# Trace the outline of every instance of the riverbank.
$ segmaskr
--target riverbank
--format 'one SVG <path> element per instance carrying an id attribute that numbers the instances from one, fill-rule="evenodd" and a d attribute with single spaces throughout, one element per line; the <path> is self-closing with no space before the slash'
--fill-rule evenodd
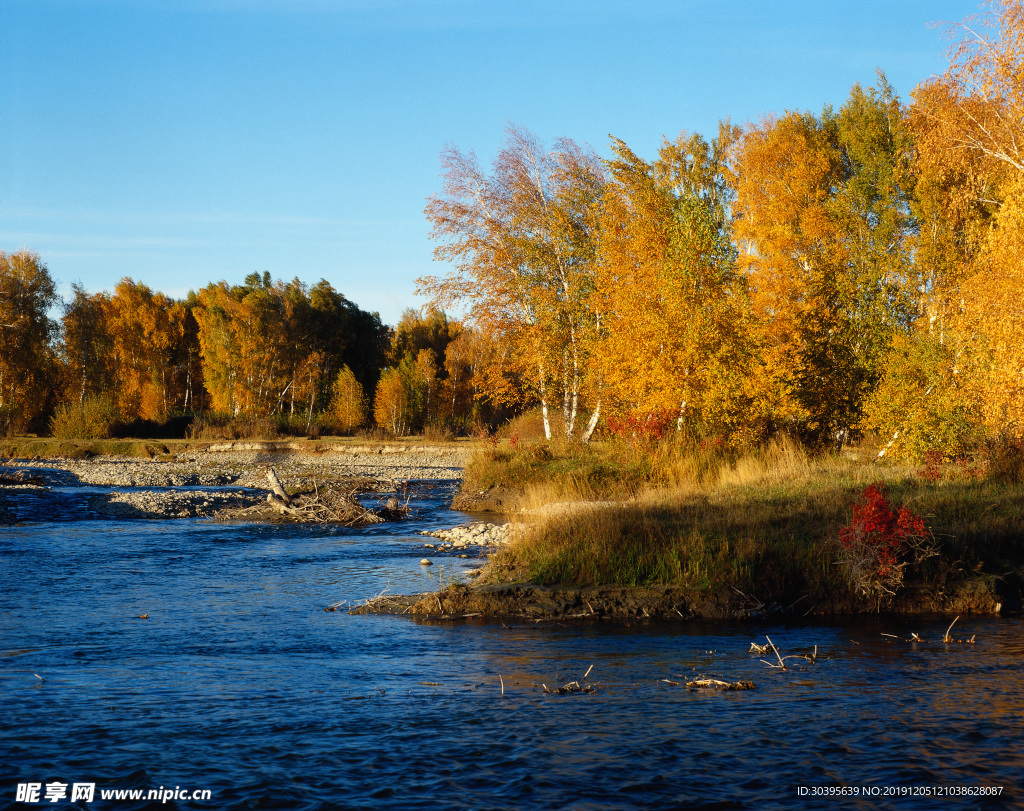
<path id="1" fill-rule="evenodd" d="M 579 448 L 523 445 L 485 448 L 471 460 L 456 506 L 505 513 L 519 524 L 515 543 L 497 550 L 466 590 L 380 602 L 365 609 L 445 618 L 475 614 L 533 618 L 688 619 L 805 614 L 992 614 L 1019 611 L 1024 571 L 1024 484 L 1016 468 L 977 458 L 923 471 L 907 465 L 877 463 L 873 452 L 812 456 L 793 442 L 781 440 L 744 455 L 673 446 Z"/>
<path id="2" fill-rule="evenodd" d="M 461 478 L 466 451 L 457 445 L 427 445 L 420 443 L 329 443 L 229 442 L 195 448 L 178 446 L 178 452 L 149 457 L 81 454 L 83 442 L 67 457 L 0 460 L 0 475 L 13 481 L 0 487 L 0 522 L 11 523 L 17 520 L 16 499 L 37 499 L 46 488 L 84 486 L 113 489 L 90 497 L 90 506 L 96 512 L 107 517 L 167 519 L 193 517 L 261 522 L 286 520 L 268 504 L 267 468 L 274 470 L 289 494 L 330 492 L 368 495 L 401 491 L 412 481 L 454 481 Z M 30 482 L 14 481 L 16 475 L 29 478 Z"/>
<path id="3" fill-rule="evenodd" d="M 995 616 L 1020 613 L 1024 588 L 1024 578 L 1017 574 L 1006 577 L 980 576 L 966 578 L 939 589 L 921 585 L 902 591 L 880 611 L 866 611 L 863 602 L 846 598 L 815 604 L 802 597 L 790 604 L 764 603 L 742 593 L 668 586 L 636 587 L 606 586 L 569 587 L 514 584 L 455 585 L 439 591 L 413 595 L 381 595 L 350 610 L 352 614 L 379 614 L 408 615 L 417 618 L 451 620 L 479 617 L 536 621 L 639 621 L 742 620 L 842 616 L 872 613 L 894 616 L 919 615 Z"/>

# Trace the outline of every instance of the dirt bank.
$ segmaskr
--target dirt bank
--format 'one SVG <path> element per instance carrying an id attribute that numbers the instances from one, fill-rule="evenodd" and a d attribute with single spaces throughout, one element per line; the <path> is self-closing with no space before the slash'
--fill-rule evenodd
<path id="1" fill-rule="evenodd" d="M 475 513 L 494 513 L 510 515 L 519 512 L 523 505 L 524 494 L 522 490 L 498 486 L 494 486 L 487 490 L 471 491 L 462 490 L 452 499 L 452 509 Z"/>
<path id="2" fill-rule="evenodd" d="M 475 616 L 499 619 L 511 618 L 531 620 L 606 620 L 623 621 L 646 620 L 676 621 L 698 619 L 755 619 L 773 616 L 811 616 L 877 613 L 893 615 L 944 614 L 957 615 L 1013 613 L 1020 611 L 1024 579 L 1019 572 L 1005 577 L 976 577 L 964 580 L 943 589 L 907 589 L 886 606 L 878 607 L 845 600 L 814 604 L 802 597 L 790 602 L 763 604 L 747 596 L 673 587 L 630 588 L 613 586 L 572 588 L 522 585 L 453 586 L 439 592 L 405 596 L 379 597 L 351 610 L 353 614 L 406 614 L 416 617 L 453 619 Z"/>

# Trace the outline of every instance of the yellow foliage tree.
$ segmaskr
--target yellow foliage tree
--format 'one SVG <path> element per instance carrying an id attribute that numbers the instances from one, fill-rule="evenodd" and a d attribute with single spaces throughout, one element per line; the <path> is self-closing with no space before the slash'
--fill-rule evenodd
<path id="1" fill-rule="evenodd" d="M 682 136 L 675 142 L 665 141 L 654 164 L 641 160 L 622 141 L 612 140 L 616 159 L 610 165 L 612 180 L 604 199 L 595 296 L 602 326 L 597 359 L 612 407 L 636 417 L 672 415 L 678 427 L 697 433 L 711 432 L 738 436 L 736 421 L 745 399 L 743 389 L 749 370 L 743 323 L 745 300 L 743 280 L 737 275 L 728 219 L 728 189 L 724 176 L 726 156 L 738 131 L 725 123 L 711 145 L 699 136 Z"/>
<path id="2" fill-rule="evenodd" d="M 597 316 L 591 308 L 597 208 L 604 182 L 604 170 L 597 156 L 568 139 L 559 140 L 550 151 L 526 130 L 510 126 L 491 173 L 483 172 L 474 155 L 452 147 L 443 151 L 444 194 L 431 198 L 425 210 L 437 245 L 434 258 L 455 262 L 455 271 L 447 276 L 420 278 L 419 286 L 439 309 L 457 302 L 468 306 L 468 321 L 488 334 L 500 336 L 508 351 L 503 360 L 539 398 L 547 437 L 551 437 L 549 410 L 560 398 L 567 436 L 590 437 L 600 410 L 596 398 L 590 402 L 592 418 L 579 433 L 576 427 L 582 399 L 599 390 L 592 379 L 590 353 Z"/>
<path id="3" fill-rule="evenodd" d="M 374 419 L 378 425 L 397 437 L 407 433 L 412 418 L 410 398 L 406 381 L 399 369 L 393 368 L 384 371 L 379 379 L 374 400 Z"/>
<path id="4" fill-rule="evenodd" d="M 362 425 L 366 419 L 366 399 L 361 385 L 350 368 L 346 364 L 339 372 L 334 381 L 334 394 L 332 404 L 332 412 L 338 428 L 344 433 L 350 433 Z"/>
<path id="5" fill-rule="evenodd" d="M 884 373 L 885 358 L 894 335 L 909 331 L 920 310 L 920 285 L 911 247 L 916 228 L 910 205 L 913 187 L 912 142 L 901 104 L 881 73 L 878 87 L 865 90 L 856 85 L 841 110 L 825 109 L 820 116 L 792 112 L 764 121 L 746 133 L 736 156 L 735 233 L 740 252 L 739 263 L 749 282 L 761 356 L 773 379 L 767 390 L 777 405 L 776 416 L 816 442 L 842 443 L 859 424 L 864 404 Z"/>

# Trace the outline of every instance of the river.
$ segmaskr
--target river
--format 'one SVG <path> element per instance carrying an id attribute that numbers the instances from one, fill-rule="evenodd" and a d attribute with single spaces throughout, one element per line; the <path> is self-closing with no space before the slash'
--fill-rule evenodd
<path id="1" fill-rule="evenodd" d="M 201 520 L 150 521 L 101 518 L 88 512 L 82 488 L 55 488 L 65 507 L 38 506 L 23 525 L 0 527 L 0 770 L 0 807 L 242 809 L 542 809 L 1009 808 L 1024 805 L 1024 629 L 1020 618 L 962 618 L 951 635 L 975 643 L 941 643 L 949 617 L 755 623 L 591 624 L 414 621 L 408 617 L 347 615 L 343 605 L 381 593 L 431 590 L 478 561 L 441 556 L 424 568 L 421 530 L 455 525 L 466 517 L 444 509 L 450 484 L 419 490 L 413 520 L 353 530 L 308 526 L 223 525 Z M 679 683 L 698 675 L 755 682 L 756 690 L 729 692 L 689 691 Z M 789 659 L 786 671 L 768 664 L 776 657 L 748 652 L 768 636 L 784 655 L 818 652 L 816 661 Z M 101 791 L 155 790 L 167 802 L 102 799 Z M 573 680 L 595 687 L 591 693 L 546 693 Z M 907 642 L 913 632 L 928 642 Z"/>

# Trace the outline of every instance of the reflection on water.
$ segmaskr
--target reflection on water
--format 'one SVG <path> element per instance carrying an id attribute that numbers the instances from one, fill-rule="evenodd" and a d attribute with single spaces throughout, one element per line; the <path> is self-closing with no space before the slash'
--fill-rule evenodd
<path id="1" fill-rule="evenodd" d="M 1024 657 L 1020 619 L 960 619 L 954 637 L 978 636 L 976 645 L 914 644 L 881 634 L 941 640 L 948 618 L 778 624 L 582 625 L 552 623 L 436 622 L 324 612 L 324 606 L 378 594 L 435 588 L 439 572 L 421 567 L 420 529 L 459 522 L 461 516 L 443 512 L 420 521 L 351 531 L 333 528 L 221 526 L 198 522 L 71 520 L 0 529 L 0 690 L 5 710 L 0 725 L 0 807 L 30 808 L 14 802 L 18 782 L 95 782 L 99 788 L 179 786 L 212 790 L 213 803 L 168 803 L 166 807 L 267 808 L 857 808 L 1012 807 L 1024 797 L 1022 666 Z M 798 787 L 1004 787 L 1002 798 L 800 797 Z M 816 664 L 791 659 L 788 671 L 766 666 L 748 647 L 768 634 L 785 654 L 819 651 Z M 752 692 L 698 693 L 668 683 L 696 675 L 757 682 Z M 595 694 L 554 696 L 542 691 L 581 677 L 590 665 Z M 447 494 L 435 491 L 419 503 L 424 512 L 438 506 Z M 435 558 L 451 574 L 470 561 Z"/>

